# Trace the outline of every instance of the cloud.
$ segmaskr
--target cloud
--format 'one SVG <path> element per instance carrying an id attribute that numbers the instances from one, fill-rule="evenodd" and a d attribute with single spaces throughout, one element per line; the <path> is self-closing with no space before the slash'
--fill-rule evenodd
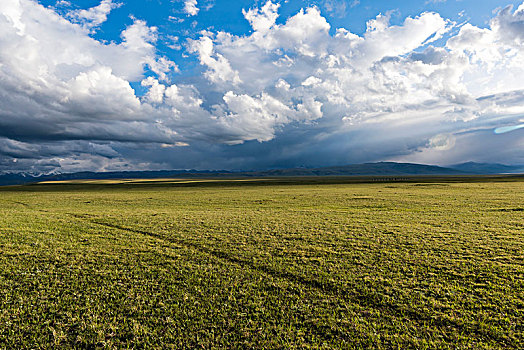
<path id="1" fill-rule="evenodd" d="M 228 60 L 224 56 L 219 53 L 216 53 L 213 48 L 214 44 L 210 37 L 205 36 L 198 40 L 190 40 L 190 53 L 197 53 L 201 64 L 207 66 L 208 70 L 206 73 L 206 77 L 214 83 L 220 84 L 224 83 L 237 84 L 241 82 L 237 72 L 233 70 Z"/>
<path id="2" fill-rule="evenodd" d="M 66 0 L 60 0 L 56 1 L 56 2 L 55 6 L 59 7 L 60 6 L 69 7 L 71 6 L 71 2 Z"/>
<path id="3" fill-rule="evenodd" d="M 283 24 L 276 24 L 279 5 L 268 2 L 262 7 L 243 12 L 253 29 L 253 33 L 247 36 L 237 36 L 222 32 L 204 33 L 200 40 L 207 43 L 207 55 L 219 57 L 225 63 L 223 69 L 218 69 L 215 61 L 200 61 L 208 69 L 205 76 L 220 90 L 229 89 L 236 94 L 274 97 L 290 108 L 274 112 L 278 117 L 271 119 L 259 113 L 245 111 L 252 121 L 259 119 L 273 122 L 259 125 L 267 135 L 283 138 L 290 136 L 279 132 L 283 125 L 299 122 L 305 123 L 301 130 L 317 130 L 318 134 L 333 140 L 344 134 L 352 138 L 340 152 L 347 152 L 353 147 L 376 148 L 395 147 L 398 154 L 410 154 L 427 145 L 442 149 L 443 145 L 433 142 L 442 134 L 453 136 L 453 129 L 481 130 L 522 112 L 518 105 L 508 106 L 502 103 L 504 93 L 523 90 L 524 86 L 518 79 L 522 74 L 522 45 L 517 40 L 520 34 L 518 30 L 502 32 L 499 28 L 518 25 L 520 10 L 505 9 L 492 20 L 490 29 L 482 29 L 469 25 L 463 26 L 457 35 L 449 40 L 447 47 L 434 47 L 430 44 L 444 37 L 455 24 L 434 13 L 423 13 L 416 17 L 406 19 L 401 26 L 389 25 L 389 15 L 380 15 L 368 22 L 368 28 L 362 37 L 343 29 L 337 29 L 334 36 L 329 34 L 331 27 L 316 8 L 308 8 L 291 17 Z M 292 113 L 303 106 L 306 100 L 318 105 L 317 113 L 300 114 Z M 220 72 L 235 79 L 218 79 Z M 493 66 L 492 74 L 484 70 L 489 63 Z M 359 158 L 348 155 L 346 162 Z M 484 33 L 477 37 L 468 31 Z M 450 142 L 448 152 L 454 152 Z M 368 133 L 375 133 L 370 139 Z"/>
<path id="4" fill-rule="evenodd" d="M 524 4 L 521 4 L 513 13 L 513 6 L 508 6 L 501 11 L 499 13 L 491 22 L 491 27 L 497 34 L 500 40 L 508 44 L 521 45 L 524 43 Z"/>
<path id="5" fill-rule="evenodd" d="M 455 36 L 448 40 L 446 47 L 456 56 L 466 59 L 464 79 L 467 90 L 476 95 L 503 93 L 507 91 L 523 89 L 522 79 L 518 78 L 524 73 L 524 37 L 522 33 L 524 29 L 524 3 L 515 11 L 509 6 L 500 11 L 490 22 L 490 28 L 481 29 L 470 24 L 462 26 L 459 33 Z"/>
<path id="6" fill-rule="evenodd" d="M 43 139 L 65 140 L 80 139 L 107 140 L 111 139 L 130 140 L 150 139 L 164 142 L 169 139 L 144 114 L 141 102 L 130 85 L 130 81 L 142 79 L 146 67 L 150 67 L 161 75 L 170 64 L 157 55 L 154 43 L 156 39 L 155 29 L 149 27 L 142 21 L 137 20 L 123 31 L 121 44 L 104 44 L 89 37 L 81 27 L 69 22 L 52 11 L 30 1 L 18 1 L 8 0 L 1 3 L 0 26 L 3 34 L 0 40 L 0 93 L 2 97 L 0 104 L 0 127 L 2 136 L 14 137 L 20 141 Z"/>
<path id="7" fill-rule="evenodd" d="M 524 112 L 524 48 L 521 28 L 524 6 L 505 8 L 495 15 L 487 29 L 465 24 L 455 34 L 454 23 L 431 11 L 407 18 L 400 25 L 390 25 L 388 13 L 369 20 L 365 34 L 357 35 L 344 28 L 333 28 L 316 7 L 305 8 L 281 22 L 278 18 L 279 5 L 270 1 L 242 13 L 253 29 L 249 34 L 237 35 L 223 31 L 204 31 L 186 44 L 187 53 L 197 59 L 203 71 L 187 80 L 169 81 L 179 67 L 157 50 L 159 30 L 138 19 L 121 31 L 120 42 L 103 43 L 92 38 L 85 26 L 29 0 L 5 0 L 0 3 L 0 143 L 0 170 L 29 169 L 33 171 L 186 168 L 254 168 L 303 165 L 327 165 L 392 159 L 444 164 L 466 160 L 499 161 L 502 154 L 506 162 L 522 162 L 522 129 L 497 135 L 494 129 L 521 125 Z M 146 91 L 142 97 L 131 86 L 139 85 Z M 434 46 L 440 38 L 444 46 Z"/>
<path id="8" fill-rule="evenodd" d="M 361 0 L 325 0 L 323 5 L 326 10 L 330 15 L 338 17 L 344 17 L 350 9 L 359 5 Z"/>
<path id="9" fill-rule="evenodd" d="M 84 9 L 72 11 L 68 13 L 68 17 L 73 21 L 80 24 L 89 31 L 94 32 L 96 29 L 98 27 L 107 20 L 108 15 L 112 10 L 121 6 L 122 4 L 118 3 L 114 3 L 113 0 L 102 0 L 99 5 L 85 10 Z M 60 2 L 56 5 L 68 5 L 68 2 Z"/>
<path id="10" fill-rule="evenodd" d="M 187 15 L 188 16 L 195 16 L 199 13 L 199 9 L 197 6 L 197 0 L 185 0 L 184 5 L 184 11 Z"/>

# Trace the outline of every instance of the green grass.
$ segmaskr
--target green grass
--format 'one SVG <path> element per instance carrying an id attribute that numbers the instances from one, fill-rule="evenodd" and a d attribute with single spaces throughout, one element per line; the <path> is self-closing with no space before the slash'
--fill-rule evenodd
<path id="1" fill-rule="evenodd" d="M 476 178 L 472 181 L 345 183 L 341 180 L 269 180 L 249 182 L 222 181 L 178 183 L 157 181 L 116 184 L 44 184 L 0 189 L 0 348 L 386 348 L 475 348 L 524 348 L 524 180 Z"/>

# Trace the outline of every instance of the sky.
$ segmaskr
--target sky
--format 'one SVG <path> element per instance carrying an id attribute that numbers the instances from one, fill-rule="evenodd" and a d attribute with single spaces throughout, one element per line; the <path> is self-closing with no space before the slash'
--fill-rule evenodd
<path id="1" fill-rule="evenodd" d="M 524 164 L 524 1 L 432 0 L 425 1 L 365 0 L 237 0 L 0 0 L 0 172 L 55 173 L 60 172 L 183 169 L 259 170 L 271 168 L 312 167 L 383 161 L 449 165 L 467 161 Z"/>

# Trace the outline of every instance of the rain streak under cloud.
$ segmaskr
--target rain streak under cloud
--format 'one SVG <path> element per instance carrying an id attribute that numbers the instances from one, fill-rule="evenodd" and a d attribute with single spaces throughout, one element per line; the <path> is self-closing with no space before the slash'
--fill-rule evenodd
<path id="1" fill-rule="evenodd" d="M 524 164 L 524 3 L 507 6 L 502 2 L 494 7 L 484 25 L 472 24 L 463 14 L 458 21 L 434 11 L 421 11 L 415 15 L 404 16 L 392 5 L 367 20 L 361 33 L 334 24 L 336 14 L 329 10 L 341 5 L 347 13 L 366 6 L 366 1 L 326 1 L 310 6 L 301 1 L 255 3 L 230 7 L 248 29 L 244 31 L 221 21 L 202 30 L 199 23 L 212 20 L 212 11 L 224 10 L 224 1 L 174 1 L 162 20 L 127 11 L 127 1 L 104 0 L 91 7 L 80 8 L 66 1 L 1 0 L 0 11 L 0 171 L 50 172 L 55 171 L 195 168 L 204 169 L 257 169 L 270 167 L 317 166 L 388 160 L 446 165 L 467 160 Z M 128 20 L 121 28 L 109 25 L 114 17 Z M 291 4 L 298 8 L 288 14 Z"/>

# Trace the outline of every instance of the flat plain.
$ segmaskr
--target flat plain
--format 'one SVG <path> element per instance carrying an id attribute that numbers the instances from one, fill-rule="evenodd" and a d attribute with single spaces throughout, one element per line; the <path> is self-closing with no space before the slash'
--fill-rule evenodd
<path id="1" fill-rule="evenodd" d="M 386 179 L 358 181 L 339 179 L 156 180 L 146 181 L 75 181 L 0 188 L 0 348 L 354 348 L 472 348 L 477 349 L 524 348 L 524 178 Z"/>

